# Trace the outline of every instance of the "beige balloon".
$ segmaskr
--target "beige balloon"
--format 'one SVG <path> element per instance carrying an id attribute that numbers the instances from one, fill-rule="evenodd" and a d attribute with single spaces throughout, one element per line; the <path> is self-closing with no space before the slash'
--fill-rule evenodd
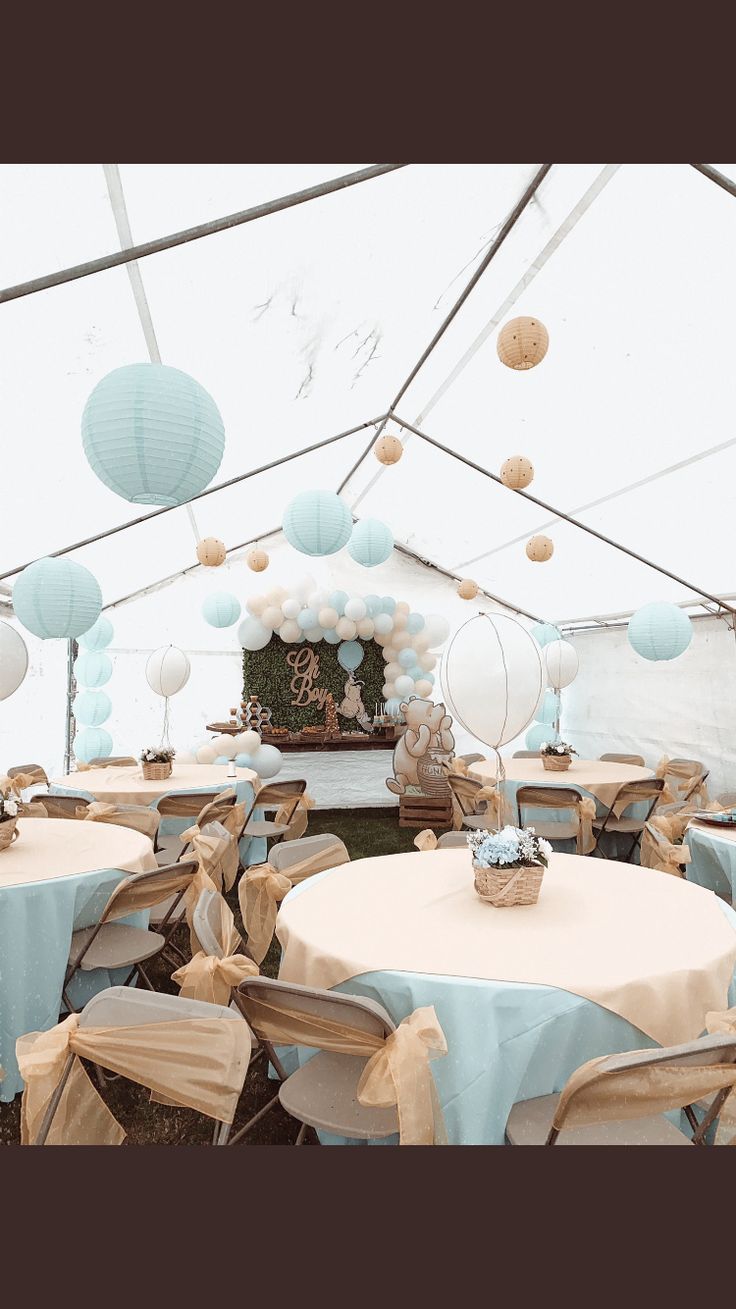
<path id="1" fill-rule="evenodd" d="M 546 355 L 549 343 L 548 331 L 539 320 L 531 317 L 519 317 L 509 321 L 500 331 L 497 341 L 497 352 L 502 363 L 513 370 L 522 371 L 528 370 L 538 365 Z"/>
<path id="2" fill-rule="evenodd" d="M 199 541 L 196 548 L 197 558 L 201 564 L 207 567 L 216 567 L 222 565 L 226 558 L 226 549 L 223 542 L 216 538 L 212 537 L 207 537 Z"/>
<path id="3" fill-rule="evenodd" d="M 500 471 L 500 477 L 505 486 L 516 490 L 525 488 L 533 481 L 534 469 L 530 460 L 524 456 L 517 455 L 508 458 L 503 464 Z"/>
<path id="4" fill-rule="evenodd" d="M 554 546 L 552 541 L 547 536 L 533 536 L 527 543 L 526 548 L 526 553 L 529 559 L 535 562 L 543 562 L 547 561 L 551 558 L 554 551 Z"/>

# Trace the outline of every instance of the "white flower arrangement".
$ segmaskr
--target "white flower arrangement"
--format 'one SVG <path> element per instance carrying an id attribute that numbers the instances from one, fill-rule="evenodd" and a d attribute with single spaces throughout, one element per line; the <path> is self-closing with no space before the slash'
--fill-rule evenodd
<path id="1" fill-rule="evenodd" d="M 0 777 L 0 822 L 17 818 L 22 809 L 20 797 L 22 790 L 33 784 L 33 779 L 30 775 L 18 774 L 13 778 L 6 776 Z"/>
<path id="2" fill-rule="evenodd" d="M 544 742 L 540 744 L 540 754 L 545 755 L 572 755 L 578 752 L 570 745 L 561 741 L 548 743 Z"/>
<path id="3" fill-rule="evenodd" d="M 472 853 L 474 863 L 481 867 L 504 867 L 515 868 L 539 864 L 547 868 L 552 849 L 551 844 L 542 838 L 537 837 L 533 828 L 518 828 L 508 825 L 496 833 L 485 830 L 475 830 L 468 833 L 467 843 Z"/>
<path id="4" fill-rule="evenodd" d="M 146 763 L 168 763 L 173 761 L 176 752 L 173 747 L 146 747 L 141 751 L 140 758 L 141 762 Z"/>

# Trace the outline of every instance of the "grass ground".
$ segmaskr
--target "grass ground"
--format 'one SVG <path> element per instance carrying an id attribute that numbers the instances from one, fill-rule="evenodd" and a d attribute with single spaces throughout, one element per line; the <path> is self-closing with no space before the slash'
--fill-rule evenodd
<path id="1" fill-rule="evenodd" d="M 106 1100 L 127 1133 L 126 1145 L 158 1144 L 209 1144 L 213 1123 L 192 1111 L 153 1104 L 146 1089 L 129 1082 L 112 1083 L 105 1093 Z M 330 810 L 310 811 L 308 834 L 332 833 L 341 838 L 353 859 L 412 850 L 416 830 L 399 828 L 397 808 L 368 810 Z M 234 1133 L 274 1095 L 274 1083 L 267 1080 L 265 1061 L 262 1057 L 249 1071 L 233 1129 Z M 290 1144 L 295 1138 L 299 1127 L 277 1104 L 250 1132 L 244 1144 Z M 20 1096 L 10 1104 L 0 1104 L 0 1144 L 19 1143 Z M 170 980 L 171 966 L 157 960 L 150 972 L 157 989 L 176 994 L 177 988 Z M 278 975 L 279 947 L 275 942 L 260 968 L 269 977 Z M 242 929 L 237 894 L 234 888 L 228 897 L 238 928 Z M 186 929 L 181 929 L 184 949 L 188 941 Z"/>

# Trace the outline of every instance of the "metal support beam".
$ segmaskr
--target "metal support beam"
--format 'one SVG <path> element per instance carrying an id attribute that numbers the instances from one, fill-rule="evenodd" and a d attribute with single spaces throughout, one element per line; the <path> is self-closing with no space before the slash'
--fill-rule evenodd
<path id="1" fill-rule="evenodd" d="M 0 304 L 101 272 L 258 219 L 369 180 L 407 166 L 403 164 L 377 164 L 229 215 L 77 265 L 61 270 L 0 290 Z"/>
<path id="2" fill-rule="evenodd" d="M 499 476 L 488 469 L 461 455 L 449 447 L 430 437 L 420 429 L 393 414 L 392 418 L 400 426 L 412 432 L 430 445 L 448 455 L 501 486 L 511 494 L 519 496 L 543 509 L 547 512 L 579 529 L 652 569 L 719 606 L 736 617 L 736 609 L 717 596 L 706 591 L 621 543 L 609 537 L 524 490 L 514 490 L 507 488 Z"/>
<path id="3" fill-rule="evenodd" d="M 726 191 L 732 196 L 736 198 L 736 183 L 718 170 L 707 164 L 692 164 L 691 166 Z"/>
<path id="4" fill-rule="evenodd" d="M 394 547 L 397 551 L 419 562 L 424 566 L 437 572 L 448 579 L 459 582 L 461 580 L 459 575 L 455 574 L 399 542 L 395 542 Z M 489 592 L 479 585 L 479 592 L 493 602 L 501 605 L 512 612 L 519 614 L 535 622 L 543 622 L 544 620 L 522 608 L 494 594 Z"/>
<path id="5" fill-rule="evenodd" d="M 76 682 L 73 671 L 73 665 L 78 653 L 78 642 L 74 639 L 69 639 L 67 643 L 67 671 L 66 694 L 65 739 L 64 773 L 68 774 L 71 769 L 71 762 L 72 748 L 75 732 L 75 722 L 72 712 L 72 704 L 76 690 Z"/>

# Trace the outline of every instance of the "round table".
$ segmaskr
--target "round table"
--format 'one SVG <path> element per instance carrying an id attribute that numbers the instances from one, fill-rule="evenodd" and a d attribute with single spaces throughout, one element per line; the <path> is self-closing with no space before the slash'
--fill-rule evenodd
<path id="1" fill-rule="evenodd" d="M 172 773 L 167 779 L 152 781 L 144 779 L 140 765 L 90 769 L 74 772 L 53 781 L 52 786 L 58 789 L 89 792 L 97 800 L 112 804 L 136 804 L 149 806 L 171 791 L 218 790 L 245 782 L 254 783 L 258 774 L 249 768 L 236 768 L 236 778 L 227 778 L 228 765 L 175 764 Z"/>
<path id="2" fill-rule="evenodd" d="M 503 758 L 507 793 L 512 790 L 514 795 L 517 787 L 524 784 L 533 785 L 572 786 L 588 793 L 607 809 L 613 801 L 620 787 L 627 782 L 652 778 L 654 770 L 644 767 L 607 761 L 578 759 L 574 755 L 569 769 L 561 772 L 546 770 L 540 757 Z M 471 764 L 468 770 L 471 776 L 485 782 L 495 782 L 499 763 L 493 758 Z"/>
<path id="3" fill-rule="evenodd" d="M 691 851 L 691 863 L 685 866 L 685 875 L 688 880 L 708 889 L 725 898 L 733 905 L 736 900 L 736 828 L 719 827 L 693 820 L 685 831 L 684 842 Z"/>
<path id="4" fill-rule="evenodd" d="M 121 875 L 153 870 L 157 867 L 151 839 L 136 831 L 115 825 L 62 819 L 22 818 L 18 822 L 19 835 L 10 848 L 0 853 L 0 1063 L 6 1075 L 0 1086 L 0 1101 L 10 1101 L 22 1087 L 15 1057 L 15 1039 L 23 1033 L 50 1028 L 58 1022 L 62 987 L 73 929 L 94 924 Z M 83 999 L 118 979 L 104 969 L 85 974 Z"/>
<path id="5" fill-rule="evenodd" d="M 704 1028 L 707 1011 L 725 1009 L 736 1000 L 736 913 L 698 886 L 647 869 L 570 855 L 553 854 L 537 905 L 497 910 L 475 896 L 470 858 L 462 848 L 359 860 L 308 879 L 289 894 L 281 906 L 276 930 L 283 949 L 280 978 L 370 996 L 383 1003 L 396 1023 L 418 1007 L 433 1004 L 448 1042 L 448 1055 L 432 1064 L 451 1144 L 502 1144 L 507 1115 L 515 1101 L 560 1090 L 570 1073 L 588 1059 L 607 1053 L 694 1039 Z"/>

